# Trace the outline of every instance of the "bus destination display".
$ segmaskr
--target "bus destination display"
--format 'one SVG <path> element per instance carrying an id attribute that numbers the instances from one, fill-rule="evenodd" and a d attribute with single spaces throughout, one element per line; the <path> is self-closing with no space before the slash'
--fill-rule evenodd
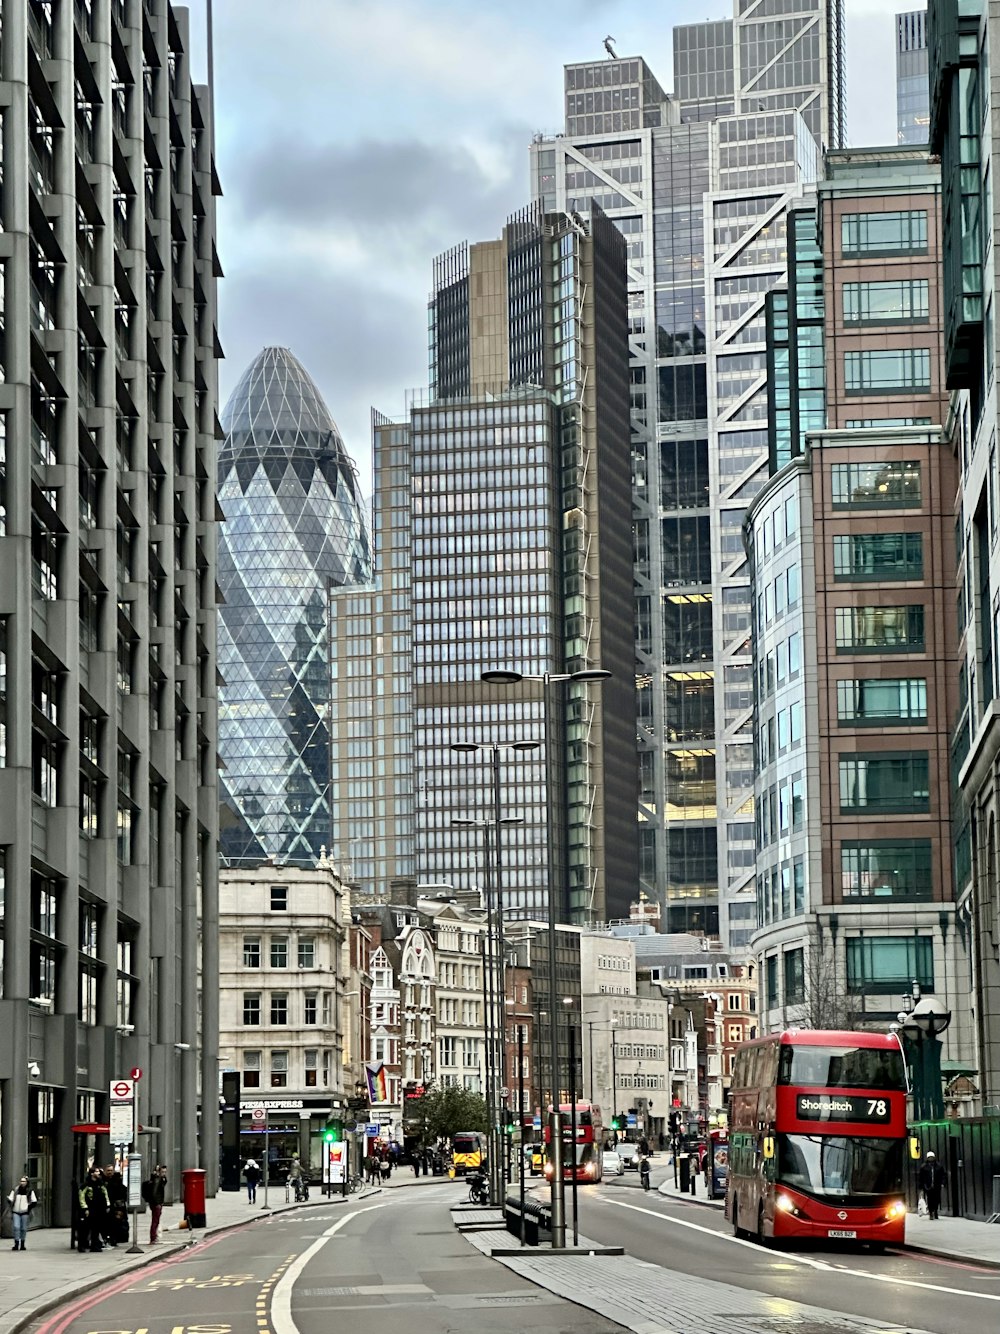
<path id="1" fill-rule="evenodd" d="M 798 1094 L 796 1103 L 797 1117 L 801 1120 L 851 1122 L 863 1122 L 871 1124 L 887 1124 L 891 1118 L 890 1102 L 886 1097 L 844 1094 L 813 1094 Z"/>

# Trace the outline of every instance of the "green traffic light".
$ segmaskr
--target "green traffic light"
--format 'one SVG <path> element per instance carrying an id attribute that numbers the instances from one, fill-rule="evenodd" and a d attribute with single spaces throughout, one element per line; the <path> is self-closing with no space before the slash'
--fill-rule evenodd
<path id="1" fill-rule="evenodd" d="M 325 1133 L 324 1138 L 325 1142 L 329 1144 L 337 1142 L 337 1132 L 329 1128 Z"/>

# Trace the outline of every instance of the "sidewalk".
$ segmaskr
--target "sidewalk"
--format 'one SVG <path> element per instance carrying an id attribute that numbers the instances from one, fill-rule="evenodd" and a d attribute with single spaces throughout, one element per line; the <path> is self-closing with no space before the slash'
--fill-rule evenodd
<path id="1" fill-rule="evenodd" d="M 953 1260 L 973 1262 L 1000 1268 L 1000 1225 L 944 1216 L 935 1221 L 909 1213 L 906 1220 L 905 1249 Z M 696 1177 L 696 1195 L 682 1194 L 673 1184 L 672 1169 L 667 1169 L 668 1175 L 656 1187 L 659 1193 L 668 1198 L 717 1209 L 723 1209 L 724 1200 L 709 1200 L 706 1196 L 703 1176 Z"/>
<path id="2" fill-rule="evenodd" d="M 25 1253 L 13 1253 L 11 1241 L 0 1240 L 0 1334 L 13 1334 L 45 1313 L 82 1292 L 125 1273 L 176 1254 L 203 1237 L 240 1226 L 290 1209 L 337 1208 L 379 1194 L 378 1187 L 367 1187 L 362 1191 L 345 1197 L 340 1195 L 324 1198 L 313 1188 L 308 1203 L 286 1202 L 284 1185 L 269 1188 L 269 1211 L 263 1210 L 264 1190 L 259 1186 L 256 1206 L 248 1203 L 245 1190 L 222 1193 L 206 1202 L 207 1227 L 190 1232 L 179 1227 L 184 1215 L 180 1203 L 164 1207 L 157 1245 L 148 1245 L 150 1214 L 138 1214 L 138 1241 L 143 1254 L 129 1255 L 125 1244 L 93 1254 L 71 1250 L 69 1228 L 42 1228 L 29 1230 Z"/>

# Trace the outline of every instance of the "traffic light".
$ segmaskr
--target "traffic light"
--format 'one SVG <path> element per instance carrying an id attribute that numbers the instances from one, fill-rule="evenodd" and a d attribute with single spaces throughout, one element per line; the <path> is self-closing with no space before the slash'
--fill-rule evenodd
<path id="1" fill-rule="evenodd" d="M 338 1143 L 341 1137 L 339 1124 L 335 1123 L 331 1123 L 327 1125 L 324 1134 L 324 1141 L 327 1145 Z"/>
<path id="2" fill-rule="evenodd" d="M 622 1128 L 621 1118 L 616 1116 L 612 1120 L 612 1129 L 616 1132 L 620 1131 Z"/>

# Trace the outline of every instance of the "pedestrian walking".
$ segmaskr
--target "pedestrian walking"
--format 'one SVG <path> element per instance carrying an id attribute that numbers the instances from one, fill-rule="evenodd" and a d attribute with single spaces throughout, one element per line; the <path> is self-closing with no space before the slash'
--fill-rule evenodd
<path id="1" fill-rule="evenodd" d="M 149 1243 L 155 1245 L 158 1241 L 159 1224 L 165 1200 L 165 1191 L 167 1176 L 167 1170 L 165 1165 L 159 1164 L 153 1170 L 142 1186 L 141 1191 L 142 1197 L 150 1207 L 150 1230 Z"/>
<path id="2" fill-rule="evenodd" d="M 37 1203 L 37 1196 L 31 1187 L 27 1176 L 22 1176 L 17 1184 L 9 1193 L 7 1198 L 12 1212 L 14 1251 L 22 1251 L 26 1249 L 25 1242 L 30 1214 Z"/>
<path id="3" fill-rule="evenodd" d="M 106 1227 L 109 1205 L 104 1179 L 104 1174 L 99 1167 L 92 1167 L 79 1194 L 79 1200 L 81 1215 L 81 1232 L 80 1249 L 96 1253 L 104 1249 L 102 1238 Z"/>
<path id="4" fill-rule="evenodd" d="M 943 1165 L 938 1162 L 934 1151 L 928 1151 L 918 1173 L 918 1185 L 926 1201 L 929 1219 L 938 1220 L 942 1190 L 946 1183 L 947 1175 Z"/>
<path id="5" fill-rule="evenodd" d="M 255 1203 L 257 1187 L 261 1174 L 260 1168 L 254 1157 L 248 1157 L 244 1164 L 243 1172 L 246 1182 L 248 1194 L 248 1202 Z"/>

